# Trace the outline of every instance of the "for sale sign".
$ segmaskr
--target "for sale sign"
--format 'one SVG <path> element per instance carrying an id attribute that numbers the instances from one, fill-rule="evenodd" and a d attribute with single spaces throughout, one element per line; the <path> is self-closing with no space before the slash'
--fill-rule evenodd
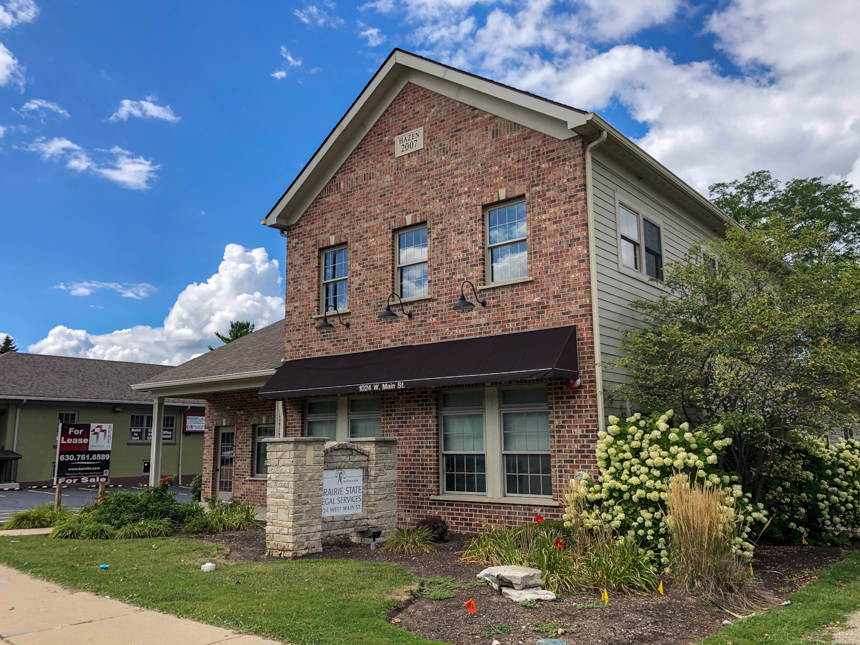
<path id="1" fill-rule="evenodd" d="M 96 484 L 109 482 L 110 458 L 113 424 L 70 424 L 64 423 L 59 426 L 54 485 Z"/>

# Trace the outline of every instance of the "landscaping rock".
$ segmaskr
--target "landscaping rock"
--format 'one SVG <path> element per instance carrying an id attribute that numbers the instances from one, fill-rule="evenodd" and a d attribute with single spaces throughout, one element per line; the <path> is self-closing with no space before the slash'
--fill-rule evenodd
<path id="1" fill-rule="evenodd" d="M 517 603 L 527 600 L 544 601 L 552 601 L 556 600 L 556 595 L 552 592 L 538 588 L 534 588 L 519 590 L 508 588 L 502 588 L 502 595 Z"/>
<path id="2" fill-rule="evenodd" d="M 500 587 L 512 587 L 517 590 L 541 587 L 542 572 L 537 569 L 514 566 L 498 566 L 485 569 L 478 574 L 477 578 L 486 582 L 497 589 Z"/>

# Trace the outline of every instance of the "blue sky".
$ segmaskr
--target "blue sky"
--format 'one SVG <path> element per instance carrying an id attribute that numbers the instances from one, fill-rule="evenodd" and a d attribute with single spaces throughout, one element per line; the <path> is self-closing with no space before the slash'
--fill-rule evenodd
<path id="1" fill-rule="evenodd" d="M 553 2 L 549 0 L 380 0 L 360 6 L 328 2 L 108 2 L 0 0 L 0 216 L 5 244 L 0 263 L 4 289 L 0 307 L 0 333 L 12 334 L 21 350 L 101 358 L 177 363 L 201 351 L 235 318 L 266 324 L 283 315 L 284 239 L 259 223 L 392 49 L 399 47 L 601 114 L 698 189 L 766 167 L 782 178 L 818 175 L 860 183 L 860 3 L 833 0 L 809 9 L 788 0 L 730 0 L 716 4 L 670 0 Z"/>

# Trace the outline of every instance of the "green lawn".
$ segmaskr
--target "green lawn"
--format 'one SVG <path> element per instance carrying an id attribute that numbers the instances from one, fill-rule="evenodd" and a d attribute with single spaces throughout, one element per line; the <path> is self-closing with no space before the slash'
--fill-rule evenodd
<path id="1" fill-rule="evenodd" d="M 716 634 L 702 641 L 702 645 L 793 645 L 808 644 L 812 642 L 830 642 L 827 627 L 835 625 L 837 621 L 844 626 L 847 616 L 860 609 L 860 551 L 850 551 L 844 561 L 818 572 L 818 579 L 791 596 L 791 605 L 778 607 L 766 613 L 739 620 Z"/>
<path id="2" fill-rule="evenodd" d="M 300 645 L 373 643 L 383 645 L 429 645 L 431 641 L 420 639 L 388 623 L 384 615 L 417 580 L 412 574 L 394 565 L 337 560 L 280 561 L 261 563 L 219 564 L 215 572 L 201 573 L 200 564 L 216 559 L 221 547 L 191 539 L 164 538 L 117 541 L 58 540 L 40 536 L 0 539 L 0 563 L 67 586 L 123 600 L 133 604 L 223 627 L 242 630 Z M 110 564 L 110 570 L 100 571 L 99 564 Z"/>

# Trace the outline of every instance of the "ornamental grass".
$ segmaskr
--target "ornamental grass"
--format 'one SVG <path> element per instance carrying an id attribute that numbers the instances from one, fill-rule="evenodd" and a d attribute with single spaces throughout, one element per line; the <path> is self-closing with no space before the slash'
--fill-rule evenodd
<path id="1" fill-rule="evenodd" d="M 428 553 L 434 550 L 435 546 L 435 538 L 433 533 L 426 527 L 423 526 L 410 529 L 396 529 L 391 536 L 380 548 L 380 550 L 397 553 L 414 554 L 419 554 Z"/>

